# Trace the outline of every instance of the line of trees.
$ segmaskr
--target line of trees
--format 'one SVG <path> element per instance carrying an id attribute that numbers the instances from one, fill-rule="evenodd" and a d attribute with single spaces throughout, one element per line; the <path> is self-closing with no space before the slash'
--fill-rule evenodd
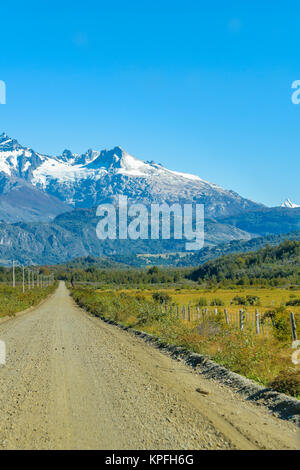
<path id="1" fill-rule="evenodd" d="M 288 284 L 300 284 L 300 241 L 286 241 L 277 246 L 273 247 L 268 245 L 258 251 L 244 254 L 233 254 L 221 257 L 213 261 L 209 261 L 190 273 L 189 276 L 191 280 L 201 283 L 205 282 L 222 286 L 226 286 L 231 284 L 244 285 L 280 286 Z"/>

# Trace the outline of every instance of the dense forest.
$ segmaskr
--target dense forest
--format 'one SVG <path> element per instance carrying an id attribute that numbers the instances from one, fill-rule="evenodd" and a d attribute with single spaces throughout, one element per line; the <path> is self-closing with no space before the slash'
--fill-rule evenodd
<path id="1" fill-rule="evenodd" d="M 180 258 L 174 256 L 173 260 L 169 254 L 169 264 L 173 262 L 174 265 L 181 266 L 197 266 L 211 260 L 218 258 L 223 255 L 227 255 L 235 253 L 243 253 L 256 251 L 268 245 L 273 246 L 278 245 L 286 240 L 300 241 L 300 230 L 286 234 L 270 235 L 262 237 L 255 237 L 250 240 L 234 240 L 228 243 L 224 243 L 216 246 L 209 247 L 205 247 L 198 252 L 192 253 Z"/>
<path id="2" fill-rule="evenodd" d="M 95 266 L 90 266 L 86 268 L 57 268 L 55 274 L 56 278 L 66 280 L 74 284 L 80 282 L 84 282 L 118 286 L 142 286 L 154 284 L 176 284 L 180 282 L 188 282 L 188 275 L 191 270 L 176 268 L 163 269 L 156 266 L 144 269 L 133 268 L 123 269 L 114 268 L 102 269 Z"/>

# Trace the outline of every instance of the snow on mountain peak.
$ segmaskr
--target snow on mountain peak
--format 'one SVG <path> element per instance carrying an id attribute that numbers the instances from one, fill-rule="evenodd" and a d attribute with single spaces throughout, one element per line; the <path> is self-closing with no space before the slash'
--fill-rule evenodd
<path id="1" fill-rule="evenodd" d="M 169 170 L 161 165 L 153 162 L 146 162 L 131 155 L 125 150 L 121 146 L 117 146 L 109 150 L 96 151 L 90 148 L 85 154 L 73 154 L 71 150 L 66 149 L 59 155 L 53 157 L 36 153 L 31 149 L 21 146 L 18 141 L 10 138 L 6 133 L 0 134 L 0 159 L 2 163 L 0 170 L 12 176 L 12 170 L 17 170 L 18 162 L 22 157 L 30 157 L 34 155 L 39 158 L 39 162 L 32 167 L 33 175 L 33 184 L 40 184 L 44 187 L 47 179 L 57 177 L 61 182 L 65 177 L 69 180 L 73 176 L 74 180 L 83 179 L 90 175 L 93 170 L 96 173 L 103 174 L 109 172 L 130 177 L 144 177 L 164 174 L 166 176 L 178 178 L 183 178 L 196 181 L 203 181 L 198 176 Z M 26 162 L 26 168 L 30 167 L 30 162 Z"/>
<path id="2" fill-rule="evenodd" d="M 21 146 L 17 141 L 10 138 L 3 132 L 0 136 L 0 175 L 11 181 L 17 178 L 46 193 L 76 207 L 92 207 L 104 201 L 113 200 L 119 194 L 126 194 L 128 198 L 149 203 L 155 202 L 184 203 L 191 201 L 205 203 L 206 212 L 214 216 L 237 213 L 245 209 L 256 208 L 258 205 L 241 197 L 235 193 L 208 182 L 195 175 L 170 170 L 152 161 L 144 161 L 131 155 L 121 147 L 117 146 L 109 150 L 98 151 L 90 149 L 85 154 L 75 154 L 66 148 L 61 155 L 51 156 L 40 154 L 29 148 Z"/>
<path id="3" fill-rule="evenodd" d="M 300 206 L 300 205 L 298 205 L 294 203 L 293 204 L 289 198 L 285 200 L 281 205 L 281 207 L 290 208 L 299 208 Z"/>
<path id="4" fill-rule="evenodd" d="M 0 133 L 0 151 L 3 151 L 16 150 L 20 148 L 22 148 L 21 147 L 17 140 L 13 139 L 11 139 L 4 131 L 1 135 Z"/>

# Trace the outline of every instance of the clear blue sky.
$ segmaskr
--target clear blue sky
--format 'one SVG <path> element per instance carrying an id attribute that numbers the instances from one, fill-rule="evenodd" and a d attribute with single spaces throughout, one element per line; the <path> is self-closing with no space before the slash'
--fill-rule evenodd
<path id="1" fill-rule="evenodd" d="M 120 145 L 132 154 L 145 160 L 154 160 L 170 168 L 197 174 L 203 178 L 234 190 L 244 196 L 269 205 L 279 205 L 287 196 L 300 205 L 300 107 L 291 103 L 291 83 L 300 78 L 299 44 L 300 6 L 296 1 L 186 1 L 84 1 L 18 1 L 1 3 L 0 54 L 0 78 L 7 84 L 7 105 L 0 105 L 0 130 L 41 152 L 52 154 L 69 148 L 75 152 L 84 152 L 89 148 L 102 149 Z"/>

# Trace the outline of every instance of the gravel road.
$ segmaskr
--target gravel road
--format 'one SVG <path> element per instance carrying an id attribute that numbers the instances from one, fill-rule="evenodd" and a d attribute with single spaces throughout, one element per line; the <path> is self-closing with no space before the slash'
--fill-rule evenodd
<path id="1" fill-rule="evenodd" d="M 0 340 L 5 341 L 7 350 L 7 365 L 0 365 L 0 449 L 277 449 L 299 448 L 299 431 L 296 426 L 270 415 L 264 408 L 244 401 L 227 388 L 205 378 L 181 362 L 172 359 L 136 337 L 89 315 L 74 304 L 64 284 L 60 283 L 56 292 L 36 310 L 0 324 Z"/>

